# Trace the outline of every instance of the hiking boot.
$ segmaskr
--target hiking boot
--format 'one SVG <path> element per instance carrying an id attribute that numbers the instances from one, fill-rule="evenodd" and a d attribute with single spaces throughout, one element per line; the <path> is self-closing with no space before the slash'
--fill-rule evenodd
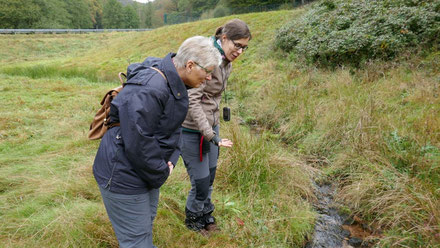
<path id="1" fill-rule="evenodd" d="M 203 224 L 199 222 L 195 222 L 187 218 L 186 220 L 185 218 L 185 224 L 188 229 L 199 233 L 203 236 L 209 236 L 209 231 L 205 229 Z"/>
<path id="2" fill-rule="evenodd" d="M 209 224 L 205 226 L 205 230 L 209 233 L 216 232 L 220 231 L 220 229 L 214 222 L 213 224 Z"/>
<path id="3" fill-rule="evenodd" d="M 204 229 L 205 226 L 201 218 L 197 219 L 188 218 L 188 216 L 185 220 L 185 224 L 187 228 L 193 231 L 199 231 L 203 229 Z"/>
<path id="4" fill-rule="evenodd" d="M 210 214 L 206 214 L 202 217 L 204 217 L 205 225 L 204 229 L 208 231 L 209 232 L 213 232 L 220 231 L 220 230 L 215 221 L 215 218 Z"/>
<path id="5" fill-rule="evenodd" d="M 185 223 L 186 227 L 191 230 L 193 231 L 200 232 L 203 236 L 207 236 L 208 234 L 207 230 L 205 230 L 205 221 L 204 216 L 200 213 L 196 213 L 192 212 L 187 209 L 185 209 L 186 216 Z"/>

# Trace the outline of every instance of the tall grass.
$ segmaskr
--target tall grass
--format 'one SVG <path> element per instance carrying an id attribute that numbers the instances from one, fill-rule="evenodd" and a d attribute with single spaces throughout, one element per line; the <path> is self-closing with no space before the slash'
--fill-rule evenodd
<path id="1" fill-rule="evenodd" d="M 214 29 L 233 17 L 228 17 L 200 22 L 164 27 L 151 32 L 122 34 L 6 36 L 0 40 L 0 62 L 4 65 L 0 70 L 1 107 L 0 112 L 0 247 L 117 247 L 117 243 L 92 174 L 91 166 L 99 142 L 87 141 L 86 135 L 90 121 L 98 107 L 102 96 L 107 90 L 114 87 L 117 72 L 124 71 L 129 63 L 142 61 L 146 56 L 163 56 L 170 51 L 175 51 L 185 38 L 195 35 L 212 35 Z M 250 135 L 248 130 L 234 123 L 222 123 L 224 137 L 233 138 L 236 148 L 227 150 L 222 149 L 214 198 L 216 206 L 215 215 L 222 231 L 208 238 L 187 230 L 184 224 L 184 213 L 186 197 L 190 187 L 189 179 L 181 162 L 161 190 L 159 208 L 154 230 L 154 242 L 159 247 L 300 247 L 313 230 L 314 214 L 308 199 L 313 199 L 309 178 L 312 172 L 295 157 L 275 145 L 270 135 L 258 138 Z M 266 32 L 271 32 L 294 12 L 282 11 L 278 12 L 241 15 L 253 31 L 255 45 L 264 39 Z"/>
<path id="2" fill-rule="evenodd" d="M 15 67 L 10 66 L 1 70 L 4 74 L 28 77 L 33 79 L 42 78 L 50 78 L 54 77 L 69 78 L 83 78 L 89 81 L 95 82 L 99 81 L 99 80 L 94 69 L 72 67 L 64 68 L 54 65 L 45 65 L 37 64 L 39 65 L 29 66 L 24 67 L 22 66 L 13 66 Z M 116 75 L 114 78 L 115 82 L 117 80 Z"/>
<path id="3" fill-rule="evenodd" d="M 301 163 L 293 156 L 287 154 L 275 144 L 271 142 L 271 137 L 264 133 L 257 137 L 253 136 L 248 132 L 237 127 L 229 127 L 230 136 L 234 142 L 234 149 L 226 149 L 226 158 L 221 161 L 218 179 L 220 187 L 227 192 L 233 192 L 238 199 L 242 199 L 245 206 L 252 209 L 251 211 L 242 211 L 239 216 L 249 224 L 250 234 L 260 233 L 258 237 L 262 242 L 275 238 L 282 240 L 289 246 L 302 246 L 302 237 L 306 237 L 313 229 L 314 216 L 310 214 L 310 206 L 304 203 L 304 199 L 313 199 L 313 193 L 310 178 L 313 172 Z M 260 234 L 261 229 L 264 235 Z M 257 225 L 252 227 L 252 223 Z"/>
<path id="4" fill-rule="evenodd" d="M 82 78 L 32 78 L 17 76 L 7 76 L 3 74 L 0 84 L 6 102 L 2 107 L 1 132 L 0 185 L 1 221 L 0 238 L 6 247 L 66 246 L 71 247 L 116 247 L 116 242 L 91 172 L 91 164 L 97 148 L 97 142 L 86 141 L 87 126 L 103 92 L 114 84 L 97 84 Z M 163 188 L 156 225 L 155 243 L 162 247 L 174 247 L 178 244 L 184 244 L 178 247 L 216 247 L 220 244 L 228 244 L 233 247 L 269 246 L 273 247 L 300 246 L 307 235 L 312 231 L 314 216 L 308 202 L 303 200 L 312 197 L 308 171 L 305 166 L 276 148 L 269 139 L 253 137 L 236 125 L 225 125 L 224 135 L 234 140 L 236 148 L 222 152 L 214 198 L 217 208 L 216 213 L 222 232 L 208 239 L 187 230 L 184 226 L 185 199 L 190 186 L 189 180 L 181 162 L 171 178 Z"/>
<path id="5" fill-rule="evenodd" d="M 326 180 L 339 182 L 339 198 L 355 214 L 366 220 L 379 232 L 377 247 L 438 247 L 440 229 L 439 196 L 440 132 L 439 69 L 440 53 L 434 51 L 417 58 L 406 57 L 390 62 L 371 62 L 362 70 L 339 68 L 331 71 L 295 64 L 292 57 L 277 51 L 273 47 L 276 29 L 291 17 L 301 15 L 305 9 L 227 17 L 164 27 L 147 33 L 104 34 L 69 36 L 13 36 L 0 40 L 0 62 L 6 66 L 0 68 L 1 107 L 0 114 L 0 243 L 6 247 L 116 247 L 117 244 L 92 175 L 91 166 L 98 143 L 85 140 L 88 125 L 104 92 L 115 85 L 115 75 L 130 63 L 140 61 L 147 56 L 161 56 L 176 49 L 185 38 L 194 35 L 211 35 L 215 28 L 231 18 L 240 17 L 249 24 L 253 35 L 249 49 L 234 63 L 228 91 L 235 121 L 222 124 L 223 136 L 234 141 L 234 149 L 222 149 L 214 197 L 217 208 L 215 214 L 223 231 L 207 238 L 186 230 L 183 223 L 185 199 L 191 185 L 181 162 L 162 189 L 154 239 L 158 247 L 301 247 L 313 228 L 314 215 L 310 205 L 313 200 L 309 178 L 323 172 Z M 252 131 L 238 125 L 239 122 L 258 127 Z M 64 49 L 70 41 L 74 46 Z"/>
<path id="6" fill-rule="evenodd" d="M 99 85 L 83 79 L 50 78 L 46 79 L 34 79 L 23 77 L 1 75 L 0 84 L 2 99 L 0 126 L 0 154 L 0 200 L 1 212 L 0 237 L 2 245 L 6 247 L 47 247 L 60 246 L 87 247 L 109 243 L 101 237 L 112 240 L 111 230 L 102 228 L 103 223 L 109 225 L 108 221 L 103 211 L 91 174 L 90 160 L 96 149 L 96 143 L 87 142 L 84 138 L 85 129 L 81 127 L 88 122 L 98 100 L 97 94 L 112 86 L 108 84 Z"/>
<path id="7" fill-rule="evenodd" d="M 378 229 L 382 230 L 384 234 L 377 247 L 437 247 L 439 242 L 440 216 L 436 206 L 440 205 L 440 184 L 439 180 L 440 162 L 439 73 L 437 69 L 439 54 L 435 52 L 421 58 L 407 58 L 387 63 L 383 62 L 372 63 L 362 70 L 343 68 L 329 71 L 295 64 L 281 54 L 268 52 L 261 60 L 258 56 L 250 57 L 254 62 L 254 71 L 265 71 L 251 76 L 244 70 L 234 74 L 231 81 L 238 80 L 239 84 L 234 86 L 240 112 L 245 122 L 259 125 L 273 132 L 292 148 L 301 153 L 306 161 L 323 167 L 329 179 L 340 182 L 340 197 L 350 208 L 353 214 L 359 215 L 370 221 Z"/>
<path id="8" fill-rule="evenodd" d="M 231 138 L 234 142 L 234 149 L 221 149 L 220 161 L 218 168 L 213 199 L 216 206 L 215 215 L 222 231 L 208 239 L 186 230 L 184 226 L 186 196 L 190 188 L 189 179 L 183 166 L 179 166 L 173 176 L 162 190 L 162 200 L 159 204 L 160 209 L 156 223 L 156 235 L 159 245 L 166 247 L 175 247 L 177 243 L 181 247 L 243 247 L 301 247 L 306 237 L 313 231 L 314 215 L 309 202 L 304 200 L 313 197 L 309 178 L 313 172 L 295 158 L 279 149 L 268 138 L 251 136 L 248 131 L 234 123 L 230 126 L 222 122 L 223 130 L 222 136 Z M 171 225 L 173 232 L 168 233 Z"/>

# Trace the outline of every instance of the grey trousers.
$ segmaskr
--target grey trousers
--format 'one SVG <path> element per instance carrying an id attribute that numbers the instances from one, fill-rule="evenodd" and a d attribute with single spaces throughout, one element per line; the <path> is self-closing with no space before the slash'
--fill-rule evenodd
<path id="1" fill-rule="evenodd" d="M 182 134 L 182 145 L 181 154 L 190 179 L 191 185 L 186 204 L 186 208 L 193 213 L 204 214 L 210 213 L 214 210 L 214 206 L 211 201 L 211 197 L 213 189 L 213 184 L 215 177 L 219 152 L 219 147 L 214 144 L 210 143 L 210 151 L 207 153 L 203 153 L 202 160 L 200 162 L 200 134 L 198 133 L 184 132 Z M 217 126 L 213 128 L 218 135 L 219 131 L 219 127 Z"/>
<path id="2" fill-rule="evenodd" d="M 156 215 L 159 196 L 159 189 L 152 189 L 145 194 L 131 195 L 119 194 L 111 192 L 107 189 L 100 187 L 100 189 L 104 204 L 118 241 L 120 248 L 155 248 L 152 241 L 152 236 L 153 222 Z"/>

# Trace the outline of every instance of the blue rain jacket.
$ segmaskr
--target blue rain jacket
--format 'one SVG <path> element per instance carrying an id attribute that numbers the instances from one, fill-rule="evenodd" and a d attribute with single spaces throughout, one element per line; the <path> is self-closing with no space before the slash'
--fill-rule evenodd
<path id="1" fill-rule="evenodd" d="M 151 188 L 159 188 L 165 182 L 169 175 L 168 160 L 175 165 L 180 154 L 180 144 L 181 124 L 185 119 L 188 108 L 188 96 L 186 87 L 179 76 L 171 59 L 175 54 L 170 53 L 163 59 L 149 57 L 144 62 L 130 65 L 127 69 L 127 82 L 122 90 L 112 102 L 110 115 L 112 122 L 120 122 L 120 126 L 113 127 L 106 132 L 102 139 L 94 161 L 93 170 L 96 181 L 101 187 L 108 188 L 111 192 L 127 194 L 140 194 L 145 193 Z M 167 81 L 156 71 L 149 67 L 157 67 L 165 74 Z"/>

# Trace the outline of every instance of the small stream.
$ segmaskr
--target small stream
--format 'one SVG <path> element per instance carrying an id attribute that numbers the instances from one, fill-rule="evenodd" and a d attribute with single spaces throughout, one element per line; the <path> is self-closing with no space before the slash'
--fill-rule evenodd
<path id="1" fill-rule="evenodd" d="M 319 216 L 316 221 L 314 233 L 311 239 L 306 244 L 304 248 L 351 248 L 358 247 L 367 248 L 373 246 L 367 239 L 373 235 L 374 233 L 363 221 L 356 217 L 352 218 L 348 216 L 341 215 L 338 210 L 340 206 L 334 200 L 336 192 L 336 185 L 328 183 L 319 184 L 313 181 L 315 194 L 317 198 L 317 202 L 313 205 Z M 258 125 L 250 125 L 251 131 L 254 135 L 259 135 L 258 129 Z"/>
<path id="2" fill-rule="evenodd" d="M 319 215 L 315 225 L 315 230 L 312 239 L 306 244 L 305 248 L 336 248 L 365 247 L 369 247 L 368 243 L 363 241 L 361 238 L 357 237 L 347 229 L 350 229 L 350 225 L 355 225 L 352 219 L 345 216 L 340 216 L 336 203 L 334 202 L 335 190 L 334 185 L 328 183 L 320 185 L 315 183 L 315 193 L 318 200 L 314 205 L 315 208 Z"/>

